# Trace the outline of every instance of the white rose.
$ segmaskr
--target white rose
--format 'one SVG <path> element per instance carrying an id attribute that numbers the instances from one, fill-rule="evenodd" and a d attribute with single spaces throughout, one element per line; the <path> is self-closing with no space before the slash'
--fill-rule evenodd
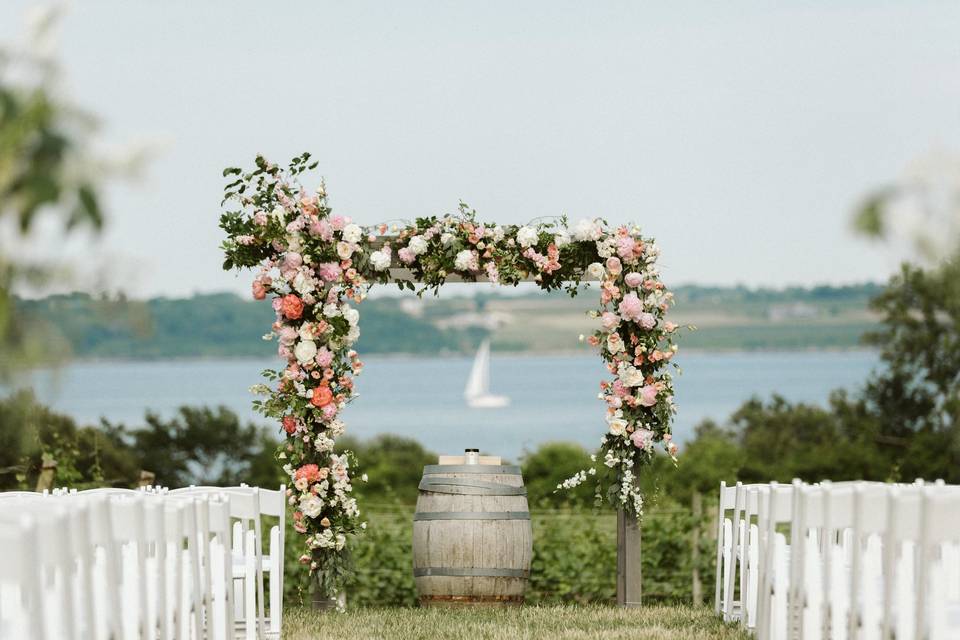
<path id="1" fill-rule="evenodd" d="M 605 270 L 603 265 L 598 262 L 589 264 L 586 270 L 586 275 L 591 278 L 598 280 L 602 279 L 605 274 Z"/>
<path id="2" fill-rule="evenodd" d="M 569 244 L 571 240 L 570 237 L 566 231 L 561 231 L 554 236 L 554 243 L 558 249 L 563 247 Z"/>
<path id="3" fill-rule="evenodd" d="M 313 279 L 309 277 L 302 272 L 298 272 L 293 281 L 293 288 L 302 295 L 312 292 L 315 289 Z"/>
<path id="4" fill-rule="evenodd" d="M 334 303 L 327 303 L 322 308 L 322 312 L 325 317 L 331 318 L 340 316 L 341 314 L 340 308 Z"/>
<path id="5" fill-rule="evenodd" d="M 503 228 L 499 226 L 495 226 L 491 231 L 490 236 L 494 242 L 498 242 L 502 241 L 505 235 L 505 232 Z"/>
<path id="6" fill-rule="evenodd" d="M 359 319 L 359 311 L 351 307 L 347 307 L 343 312 L 343 316 L 348 322 L 352 326 L 357 326 Z"/>
<path id="7" fill-rule="evenodd" d="M 340 258 L 344 260 L 348 259 L 352 254 L 356 247 L 357 246 L 345 241 L 339 241 L 336 246 L 337 253 Z"/>
<path id="8" fill-rule="evenodd" d="M 525 248 L 535 244 L 538 240 L 538 232 L 534 229 L 525 225 L 517 231 L 516 238 L 519 245 Z"/>
<path id="9" fill-rule="evenodd" d="M 620 417 L 611 417 L 608 421 L 610 433 L 616 436 L 623 436 L 626 432 L 626 427 L 628 426 L 628 422 Z"/>
<path id="10" fill-rule="evenodd" d="M 308 341 L 313 340 L 316 336 L 315 326 L 311 323 L 303 323 L 298 330 L 298 334 L 301 340 L 305 340 Z"/>
<path id="11" fill-rule="evenodd" d="M 602 228 L 596 221 L 589 219 L 582 219 L 577 224 L 574 230 L 574 238 L 579 241 L 596 241 L 602 236 Z"/>
<path id="12" fill-rule="evenodd" d="M 379 250 L 373 252 L 370 257 L 370 261 L 375 270 L 379 271 L 386 270 L 390 265 L 392 261 L 391 256 Z"/>
<path id="13" fill-rule="evenodd" d="M 347 242 L 352 243 L 358 243 L 362 236 L 362 231 L 361 227 L 353 223 L 350 223 L 344 227 L 342 234 L 343 239 Z"/>
<path id="14" fill-rule="evenodd" d="M 443 246 L 448 246 L 452 244 L 456 238 L 452 233 L 446 232 L 441 235 L 440 239 Z"/>
<path id="15" fill-rule="evenodd" d="M 283 223 L 285 222 L 285 218 L 286 212 L 282 206 L 278 205 L 271 211 L 271 215 L 280 222 Z"/>
<path id="16" fill-rule="evenodd" d="M 607 343 L 608 351 L 613 354 L 619 353 L 624 350 L 624 342 L 620 337 L 618 333 L 610 333 L 607 339 Z"/>
<path id="17" fill-rule="evenodd" d="M 298 343 L 294 349 L 294 353 L 299 363 L 304 364 L 312 361 L 316 357 L 317 349 L 315 342 L 311 340 L 303 340 Z"/>
<path id="18" fill-rule="evenodd" d="M 428 244 L 424 238 L 420 236 L 413 236 L 408 243 L 408 249 L 416 255 L 421 255 L 427 251 Z"/>
<path id="19" fill-rule="evenodd" d="M 360 329 L 356 326 L 351 326 L 346 336 L 346 340 L 350 345 L 358 340 L 360 335 Z"/>
<path id="20" fill-rule="evenodd" d="M 644 375 L 640 370 L 632 366 L 621 364 L 618 370 L 618 377 L 625 386 L 634 387 L 643 386 L 644 382 Z"/>
<path id="21" fill-rule="evenodd" d="M 454 265 L 459 270 L 472 270 L 477 267 L 475 255 L 472 250 L 463 250 L 456 255 Z"/>
<path id="22" fill-rule="evenodd" d="M 299 502 L 300 511 L 306 516 L 310 518 L 315 518 L 321 514 L 324 505 L 322 500 L 317 496 L 312 493 L 308 493 L 301 496 Z"/>

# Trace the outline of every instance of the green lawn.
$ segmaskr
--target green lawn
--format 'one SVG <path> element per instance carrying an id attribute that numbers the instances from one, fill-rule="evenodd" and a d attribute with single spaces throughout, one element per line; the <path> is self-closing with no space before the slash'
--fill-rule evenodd
<path id="1" fill-rule="evenodd" d="M 294 609 L 284 612 L 284 640 L 371 640 L 375 639 L 434 640 L 468 638 L 478 640 L 680 640 L 694 639 L 713 640 L 744 640 L 751 637 L 734 626 L 723 624 L 714 617 L 712 610 L 704 607 L 656 605 L 634 609 L 626 609 L 604 606 L 574 606 L 526 607 L 506 609 L 359 608 L 342 613 L 317 613 L 308 609 Z"/>

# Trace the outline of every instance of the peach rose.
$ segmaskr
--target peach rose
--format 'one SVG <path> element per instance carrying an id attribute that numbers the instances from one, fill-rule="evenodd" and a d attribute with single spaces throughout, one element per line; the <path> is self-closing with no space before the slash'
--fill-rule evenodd
<path id="1" fill-rule="evenodd" d="M 333 400 L 333 394 L 328 385 L 322 384 L 313 389 L 311 400 L 311 404 L 316 407 L 321 408 L 330 404 Z"/>
<path id="2" fill-rule="evenodd" d="M 304 306 L 302 301 L 296 294 L 287 294 L 282 298 L 281 307 L 282 312 L 285 317 L 292 320 L 299 319 L 302 315 Z"/>

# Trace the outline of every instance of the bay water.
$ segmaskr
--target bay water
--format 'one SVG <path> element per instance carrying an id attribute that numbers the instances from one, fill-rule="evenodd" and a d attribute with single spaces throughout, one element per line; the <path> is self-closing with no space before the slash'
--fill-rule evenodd
<path id="1" fill-rule="evenodd" d="M 494 353 L 491 360 L 491 393 L 509 396 L 510 406 L 499 409 L 468 409 L 462 395 L 472 362 L 472 357 L 368 357 L 356 387 L 360 395 L 343 411 L 348 434 L 364 439 L 387 433 L 411 437 L 436 453 L 458 453 L 469 446 L 513 460 L 545 441 L 573 441 L 593 450 L 604 432 L 604 405 L 597 397 L 600 379 L 610 378 L 598 357 L 581 355 L 518 355 Z M 248 387 L 260 381 L 260 370 L 279 367 L 279 360 L 219 360 L 75 362 L 54 370 L 38 370 L 20 381 L 20 386 L 32 386 L 40 401 L 84 424 L 96 424 L 101 417 L 133 427 L 142 424 L 146 410 L 171 418 L 180 405 L 226 406 L 241 416 L 279 433 L 278 427 L 253 411 Z M 877 354 L 869 351 L 779 352 L 680 353 L 681 371 L 676 373 L 676 399 L 679 409 L 673 432 L 680 443 L 692 437 L 696 425 L 707 417 L 721 422 L 752 395 L 768 399 L 774 392 L 792 400 L 824 405 L 833 388 L 857 389 L 878 364 Z"/>

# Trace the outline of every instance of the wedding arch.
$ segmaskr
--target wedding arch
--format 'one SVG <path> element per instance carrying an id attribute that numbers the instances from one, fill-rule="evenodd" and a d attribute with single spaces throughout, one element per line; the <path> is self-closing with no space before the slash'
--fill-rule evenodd
<path id="1" fill-rule="evenodd" d="M 582 280 L 600 281 L 600 305 L 590 313 L 600 326 L 587 340 L 597 347 L 613 379 L 600 381 L 600 397 L 606 404 L 606 428 L 591 468 L 583 470 L 557 487 L 570 489 L 595 476 L 598 499 L 607 501 L 636 523 L 644 503 L 636 478 L 639 468 L 651 461 L 658 443 L 673 457 L 677 450 L 670 433 L 675 411 L 672 377 L 667 367 L 678 350 L 672 338 L 677 326 L 664 318 L 673 297 L 660 280 L 656 262 L 660 249 L 635 226 L 610 227 L 601 219 L 586 219 L 569 229 L 565 219 L 519 226 L 482 223 L 462 202 L 456 215 L 424 217 L 402 227 L 363 227 L 330 210 L 324 185 L 309 193 L 300 183 L 299 175 L 318 166 L 305 152 L 282 169 L 258 155 L 255 169 L 228 168 L 220 227 L 226 232 L 224 269 L 253 268 L 258 270 L 251 287 L 254 299 L 270 298 L 277 317 L 265 339 L 277 339 L 285 368 L 263 372 L 270 384 L 255 385 L 252 390 L 262 397 L 253 403 L 263 415 L 278 420 L 287 436 L 276 455 L 292 483 L 288 493 L 296 530 L 305 536 L 305 551 L 300 559 L 319 580 L 319 587 L 332 596 L 339 588 L 344 572 L 344 553 L 350 536 L 367 528 L 351 490 L 358 465 L 351 451 L 335 453 L 335 441 L 347 428 L 338 415 L 353 395 L 353 379 L 364 367 L 353 345 L 360 335 L 358 309 L 372 285 L 393 283 L 401 289 L 436 292 L 444 282 L 485 280 L 508 286 L 532 280 L 545 290 L 565 288 L 574 296 Z M 618 575 L 626 572 L 622 565 L 631 559 L 618 558 Z M 601 464 L 612 472 L 597 474 Z"/>

